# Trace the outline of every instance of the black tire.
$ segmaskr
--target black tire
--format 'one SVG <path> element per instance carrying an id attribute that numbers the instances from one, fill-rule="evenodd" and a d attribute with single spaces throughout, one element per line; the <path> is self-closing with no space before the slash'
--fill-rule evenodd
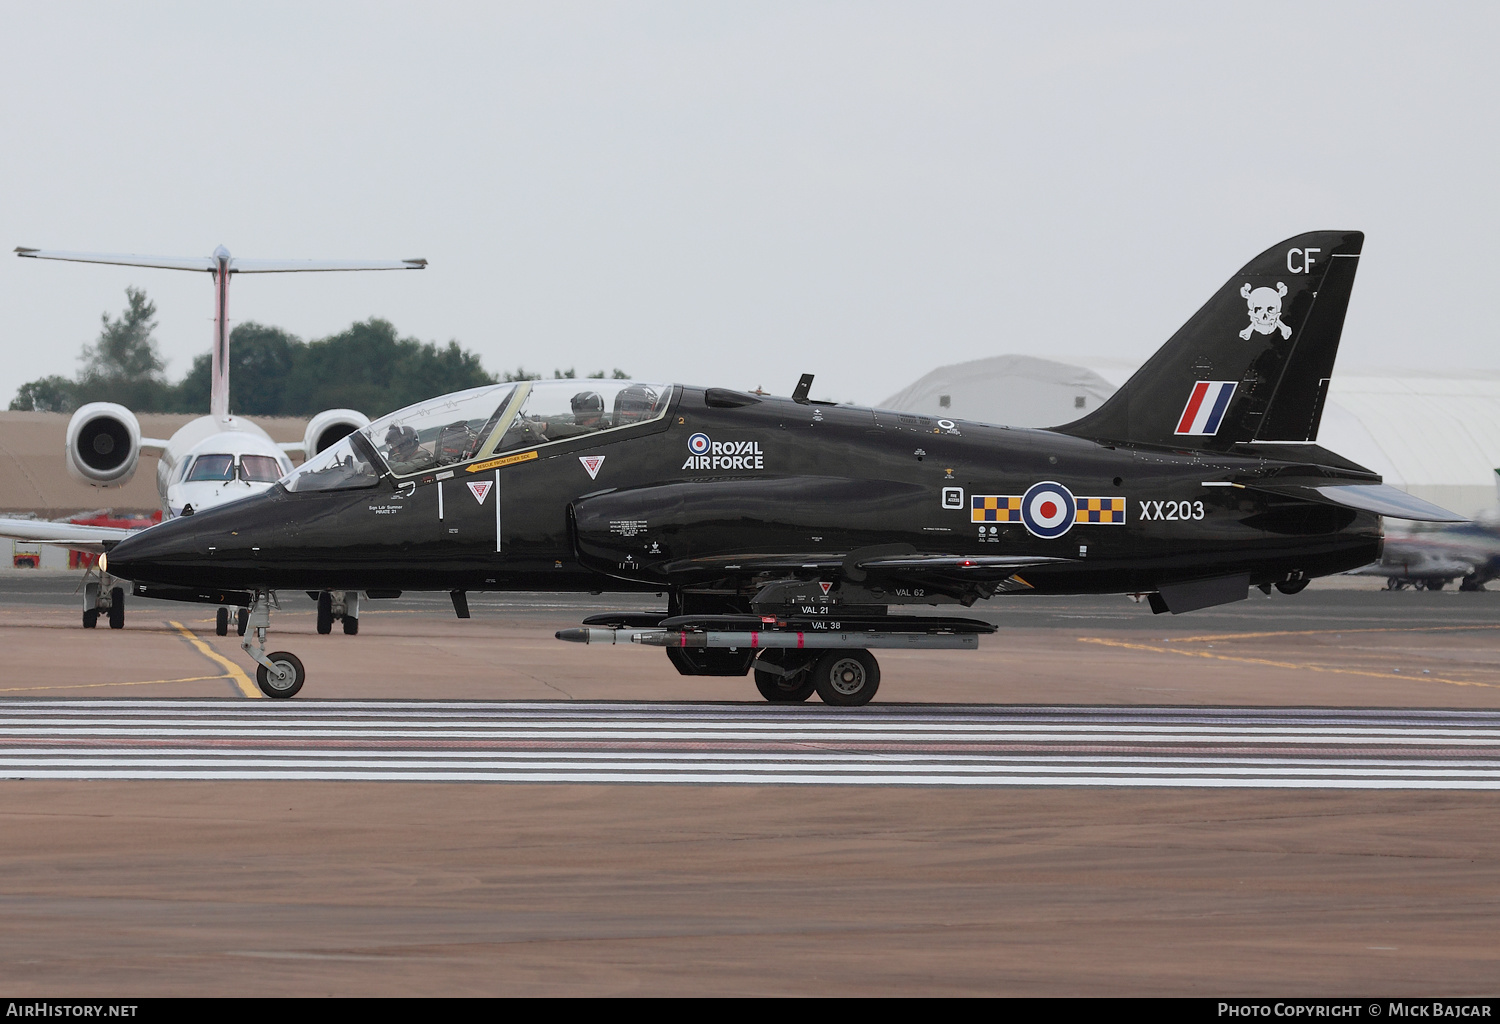
<path id="1" fill-rule="evenodd" d="M 880 676 L 878 664 L 868 651 L 861 649 L 846 650 L 836 649 L 830 651 L 821 658 L 812 671 L 816 691 L 825 704 L 840 706 L 861 706 L 870 702 L 878 688 Z"/>
<path id="2" fill-rule="evenodd" d="M 1275 586 L 1277 590 L 1286 595 L 1294 595 L 1299 593 L 1307 587 L 1310 581 L 1309 577 L 1296 580 L 1284 581 L 1277 582 Z"/>
<path id="3" fill-rule="evenodd" d="M 221 607 L 217 610 L 215 628 L 215 634 L 222 637 L 228 635 L 229 615 L 229 610 L 225 607 Z"/>
<path id="4" fill-rule="evenodd" d="M 324 591 L 319 594 L 317 601 L 316 632 L 321 635 L 326 635 L 331 633 L 333 622 L 332 604 L 331 593 Z"/>
<path id="5" fill-rule="evenodd" d="M 237 618 L 237 632 L 239 636 L 243 637 L 247 631 L 249 616 L 249 609 L 243 607 L 238 609 Z"/>
<path id="6" fill-rule="evenodd" d="M 771 649 L 762 652 L 755 662 L 754 678 L 757 689 L 766 700 L 777 703 L 806 701 L 815 690 L 815 683 L 810 669 L 816 661 L 816 655 L 808 656 L 804 653 Z M 766 664 L 791 671 L 789 676 L 761 669 L 762 664 Z"/>
<path id="7" fill-rule="evenodd" d="M 125 600 L 123 588 L 116 587 L 111 590 L 111 606 L 109 610 L 109 628 L 114 629 L 123 629 L 125 617 Z"/>
<path id="8" fill-rule="evenodd" d="M 347 635 L 357 635 L 359 627 L 359 618 L 346 615 L 342 619 L 342 624 L 343 632 Z"/>
<path id="9" fill-rule="evenodd" d="M 91 608 L 83 611 L 82 616 L 82 622 L 83 628 L 90 629 L 96 628 L 99 615 L 98 608 Z"/>
<path id="10" fill-rule="evenodd" d="M 1428 578 L 1426 585 L 1426 589 L 1430 591 L 1440 591 L 1445 587 L 1448 581 L 1442 578 Z"/>
<path id="11" fill-rule="evenodd" d="M 294 655 L 287 652 L 273 652 L 267 656 L 269 661 L 289 667 L 292 671 L 290 681 L 277 686 L 272 683 L 270 674 L 264 665 L 257 665 L 257 684 L 262 693 L 273 699 L 287 699 L 297 695 L 305 681 L 305 670 L 299 659 Z"/>

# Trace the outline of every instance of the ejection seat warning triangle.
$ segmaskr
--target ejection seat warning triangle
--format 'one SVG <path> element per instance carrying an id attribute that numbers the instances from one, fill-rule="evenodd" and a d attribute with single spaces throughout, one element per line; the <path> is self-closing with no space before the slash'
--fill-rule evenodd
<path id="1" fill-rule="evenodd" d="M 468 481 L 467 485 L 479 504 L 483 505 L 489 492 L 493 486 L 493 483 L 488 481 L 484 482 Z"/>
<path id="2" fill-rule="evenodd" d="M 579 460 L 589 475 L 591 479 L 596 479 L 599 471 L 606 456 L 579 456 Z"/>

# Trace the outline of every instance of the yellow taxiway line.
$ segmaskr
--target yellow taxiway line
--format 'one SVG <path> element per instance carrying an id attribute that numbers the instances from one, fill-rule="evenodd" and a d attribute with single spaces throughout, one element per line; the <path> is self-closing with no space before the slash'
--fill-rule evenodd
<path id="1" fill-rule="evenodd" d="M 225 669 L 226 676 L 205 678 L 228 678 L 234 681 L 244 697 L 260 699 L 263 695 L 257 686 L 238 665 L 221 655 L 180 622 L 170 621 L 172 626 L 201 653 Z"/>
<path id="2" fill-rule="evenodd" d="M 229 677 L 222 675 L 214 675 L 168 679 L 162 679 L 142 681 L 108 682 L 85 684 L 65 684 L 42 686 L 12 687 L 0 689 L 0 693 L 7 692 L 29 692 L 41 690 L 51 690 L 127 686 L 165 684 L 224 679 Z"/>

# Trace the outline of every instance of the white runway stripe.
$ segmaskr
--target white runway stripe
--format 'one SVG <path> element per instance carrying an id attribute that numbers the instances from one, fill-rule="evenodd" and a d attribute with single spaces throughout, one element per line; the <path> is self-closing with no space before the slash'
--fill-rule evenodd
<path id="1" fill-rule="evenodd" d="M 0 701 L 0 778 L 56 779 L 305 780 L 833 785 L 1135 786 L 1432 789 L 1500 789 L 1500 716 L 1498 712 L 1380 709 L 879 705 L 855 710 L 803 705 L 515 702 L 303 701 L 254 706 L 218 700 Z"/>

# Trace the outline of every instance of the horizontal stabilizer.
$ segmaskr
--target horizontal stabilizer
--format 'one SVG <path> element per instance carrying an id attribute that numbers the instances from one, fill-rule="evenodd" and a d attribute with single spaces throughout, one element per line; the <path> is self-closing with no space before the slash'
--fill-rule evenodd
<path id="1" fill-rule="evenodd" d="M 261 260 L 233 258 L 230 265 L 231 273 L 263 273 L 339 271 L 425 269 L 427 263 L 426 259 L 388 260 Z"/>
<path id="2" fill-rule="evenodd" d="M 397 260 L 261 260 L 229 257 L 229 273 L 266 273 L 425 269 L 427 261 L 421 258 Z M 215 256 L 191 257 L 171 257 L 125 254 L 91 253 L 17 247 L 15 252 L 20 257 L 116 265 L 208 272 L 216 272 L 218 265 Z"/>
<path id="3" fill-rule="evenodd" d="M 1470 521 L 1465 517 L 1457 515 L 1441 507 L 1386 484 L 1308 484 L 1248 485 L 1248 489 L 1344 507 L 1404 520 L 1457 523 Z"/>
<path id="4" fill-rule="evenodd" d="M 211 272 L 215 269 L 216 264 L 212 256 L 192 257 L 167 257 L 143 255 L 92 253 L 38 249 L 19 247 L 14 251 L 21 257 L 105 264 Z"/>

